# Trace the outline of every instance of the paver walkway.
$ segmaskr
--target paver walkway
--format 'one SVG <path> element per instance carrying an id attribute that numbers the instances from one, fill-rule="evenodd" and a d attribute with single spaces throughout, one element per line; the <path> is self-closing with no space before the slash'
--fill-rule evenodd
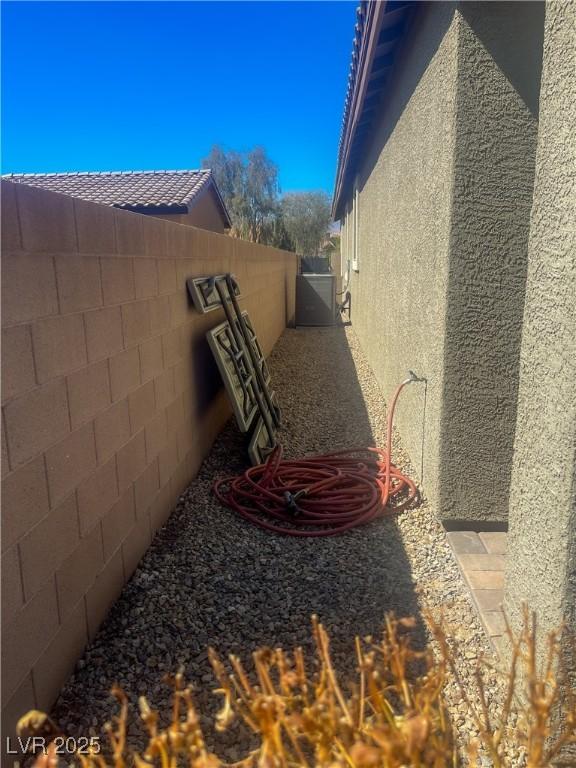
<path id="1" fill-rule="evenodd" d="M 453 531 L 446 535 L 455 553 L 456 558 L 468 585 L 482 621 L 493 643 L 498 651 L 505 629 L 505 623 L 502 608 L 504 581 L 505 559 L 507 543 L 507 532 L 498 532 Z"/>

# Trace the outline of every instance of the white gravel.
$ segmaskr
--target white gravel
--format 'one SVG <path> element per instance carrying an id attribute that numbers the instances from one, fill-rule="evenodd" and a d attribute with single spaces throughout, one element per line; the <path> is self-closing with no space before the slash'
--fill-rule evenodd
<path id="1" fill-rule="evenodd" d="M 385 611 L 421 618 L 423 611 L 442 607 L 448 629 L 464 648 L 458 664 L 465 680 L 470 679 L 472 657 L 482 652 L 490 657 L 492 653 L 439 521 L 426 501 L 395 519 L 382 519 L 339 537 L 304 539 L 277 536 L 260 530 L 219 505 L 210 492 L 215 477 L 240 471 L 247 466 L 243 437 L 231 422 L 219 437 L 196 479 L 182 496 L 168 524 L 162 529 L 62 692 L 52 714 L 68 734 L 97 733 L 111 713 L 110 684 L 120 682 L 133 702 L 144 692 L 165 712 L 169 690 L 160 682 L 163 674 L 184 665 L 186 676 L 197 685 L 196 701 L 207 716 L 214 712 L 221 700 L 209 693 L 214 683 L 205 650 L 211 644 L 224 655 L 232 651 L 245 658 L 258 645 L 311 648 L 310 615 L 315 612 L 330 631 L 335 665 L 345 676 L 354 672 L 353 636 L 379 633 Z M 385 445 L 386 413 L 382 395 L 351 328 L 285 330 L 270 359 L 270 369 L 284 417 L 282 441 L 289 457 L 353 446 Z M 249 742 L 236 730 L 216 737 L 209 727 L 210 717 L 204 717 L 209 739 L 224 758 L 239 760 Z M 450 708 L 465 743 L 475 734 L 470 715 L 451 681 L 446 689 Z M 394 460 L 404 471 L 410 472 L 409 463 L 396 434 Z M 421 621 L 414 642 L 428 642 L 424 625 Z M 136 724 L 129 737 L 138 746 L 142 736 Z M 497 698 L 497 685 L 489 679 L 488 687 Z"/>

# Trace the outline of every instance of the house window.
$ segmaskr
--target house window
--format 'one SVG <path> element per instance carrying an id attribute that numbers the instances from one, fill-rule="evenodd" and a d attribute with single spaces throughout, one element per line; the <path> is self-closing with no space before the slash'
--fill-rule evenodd
<path id="1" fill-rule="evenodd" d="M 359 272 L 359 192 L 357 184 L 355 182 L 354 189 L 352 213 L 353 235 L 352 269 Z"/>
<path id="2" fill-rule="evenodd" d="M 346 225 L 345 251 L 346 265 L 346 272 L 349 272 L 351 259 L 352 255 L 351 250 L 351 211 L 349 206 L 346 211 L 345 223 Z"/>
<path id="3" fill-rule="evenodd" d="M 340 271 L 343 275 L 344 264 L 346 257 L 346 239 L 347 235 L 346 230 L 346 220 L 344 215 L 339 222 L 341 222 L 340 233 L 340 261 L 341 269 Z"/>

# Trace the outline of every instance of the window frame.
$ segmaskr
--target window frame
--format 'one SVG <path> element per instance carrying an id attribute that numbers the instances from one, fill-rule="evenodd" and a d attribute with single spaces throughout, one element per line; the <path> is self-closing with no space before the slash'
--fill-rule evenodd
<path id="1" fill-rule="evenodd" d="M 353 231 L 352 268 L 355 272 L 359 271 L 360 264 L 359 251 L 359 191 L 357 179 L 354 184 L 353 191 L 352 214 Z"/>

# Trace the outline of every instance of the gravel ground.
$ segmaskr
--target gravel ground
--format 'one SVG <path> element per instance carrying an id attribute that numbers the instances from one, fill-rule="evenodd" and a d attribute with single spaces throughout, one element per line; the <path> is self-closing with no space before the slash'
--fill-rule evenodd
<path id="1" fill-rule="evenodd" d="M 385 611 L 420 617 L 425 610 L 443 608 L 445 625 L 462 649 L 457 666 L 465 682 L 471 679 L 477 654 L 493 654 L 439 522 L 426 500 L 397 519 L 382 519 L 341 536 L 309 540 L 272 535 L 252 526 L 217 503 L 210 491 L 215 478 L 242 470 L 246 465 L 243 437 L 231 422 L 220 436 L 193 483 L 182 496 L 172 517 L 158 535 L 91 645 L 86 650 L 54 708 L 53 715 L 68 734 L 96 734 L 111 712 L 110 685 L 117 680 L 134 703 L 144 691 L 155 706 L 166 712 L 168 691 L 161 681 L 163 674 L 184 665 L 186 678 L 194 682 L 209 741 L 226 760 L 240 759 L 250 741 L 236 729 L 216 737 L 208 724 L 221 699 L 209 693 L 214 683 L 205 650 L 211 644 L 224 655 L 232 651 L 244 657 L 258 645 L 311 648 L 310 615 L 315 612 L 330 631 L 335 667 L 345 676 L 354 672 L 353 636 L 379 633 Z M 385 444 L 385 402 L 351 328 L 342 328 L 285 330 L 270 359 L 271 374 L 285 418 L 282 439 L 288 457 L 358 445 Z M 470 715 L 452 680 L 446 690 L 451 713 L 465 744 L 476 734 Z M 410 464 L 395 434 L 394 462 L 410 474 Z M 497 684 L 490 678 L 486 683 L 492 700 L 500 698 Z M 129 738 L 139 746 L 141 733 L 134 727 Z M 414 642 L 427 642 L 422 623 Z"/>

